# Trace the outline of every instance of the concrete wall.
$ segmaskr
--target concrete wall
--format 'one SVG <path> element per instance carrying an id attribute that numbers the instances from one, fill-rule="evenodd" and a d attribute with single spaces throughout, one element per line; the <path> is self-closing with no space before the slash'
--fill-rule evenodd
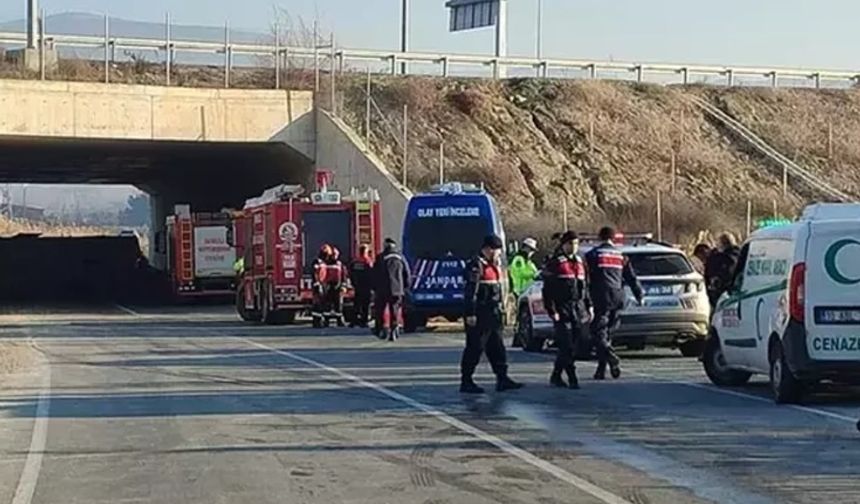
<path id="1" fill-rule="evenodd" d="M 0 80 L 0 135 L 26 135 L 99 138 L 231 141 L 266 141 L 292 121 L 308 113 L 313 107 L 312 93 L 307 91 L 206 89 L 131 85 L 15 80 Z"/>
<path id="2" fill-rule="evenodd" d="M 407 203 L 412 193 L 398 182 L 377 158 L 367 151 L 361 139 L 344 122 L 321 110 L 317 119 L 316 163 L 317 169 L 330 170 L 334 173 L 334 187 L 345 192 L 354 187 L 372 187 L 378 189 L 381 199 L 384 236 L 395 238 L 399 243 L 402 231 L 402 223 Z"/>
<path id="3" fill-rule="evenodd" d="M 283 142 L 304 155 L 309 159 L 314 160 L 316 156 L 316 135 L 313 111 L 310 111 L 299 117 L 296 117 L 293 121 L 285 126 L 270 138 L 271 141 Z"/>

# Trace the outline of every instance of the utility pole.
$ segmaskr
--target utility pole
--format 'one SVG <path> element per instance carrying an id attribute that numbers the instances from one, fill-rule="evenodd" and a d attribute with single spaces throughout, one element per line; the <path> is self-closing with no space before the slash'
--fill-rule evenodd
<path id="1" fill-rule="evenodd" d="M 498 10 L 495 28 L 496 28 L 495 47 L 495 56 L 497 60 L 507 56 L 507 14 L 508 0 L 498 0 Z M 502 64 L 497 61 L 495 68 L 495 78 L 506 78 L 506 71 Z"/>
<path id="2" fill-rule="evenodd" d="M 410 0 L 402 0 L 401 17 L 401 52 L 404 53 L 408 52 L 409 48 L 409 4 Z M 401 63 L 401 74 L 405 76 L 408 72 L 408 66 L 405 61 Z"/>
<path id="3" fill-rule="evenodd" d="M 542 46 L 543 38 L 542 34 L 543 26 L 543 0 L 537 0 L 537 18 L 536 41 L 536 57 L 539 61 L 542 57 Z"/>
<path id="4" fill-rule="evenodd" d="M 39 30 L 39 17 L 38 0 L 27 0 L 27 49 L 37 49 L 37 41 Z"/>

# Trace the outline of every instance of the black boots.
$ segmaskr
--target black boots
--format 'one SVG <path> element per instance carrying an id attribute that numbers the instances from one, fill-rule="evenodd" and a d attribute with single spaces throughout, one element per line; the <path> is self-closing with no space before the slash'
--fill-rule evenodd
<path id="1" fill-rule="evenodd" d="M 558 370 L 554 370 L 550 378 L 550 383 L 552 386 L 562 388 L 579 389 L 579 383 L 576 374 L 575 367 L 570 367 L 564 370 L 568 377 L 568 382 L 565 382 L 562 376 L 562 371 Z"/>
<path id="2" fill-rule="evenodd" d="M 620 366 L 618 362 L 615 362 L 610 364 L 610 374 L 614 380 L 620 378 L 621 374 L 621 370 Z"/>
<path id="3" fill-rule="evenodd" d="M 514 390 L 519 389 L 523 387 L 523 383 L 516 382 L 511 379 L 506 374 L 497 376 L 496 387 L 496 392 L 501 392 L 509 390 Z"/>
<path id="4" fill-rule="evenodd" d="M 620 363 L 616 361 L 609 364 L 610 370 L 610 374 L 613 379 L 617 379 L 621 377 L 621 372 Z M 605 380 L 606 364 L 600 363 L 598 366 L 594 376 L 594 380 Z"/>
<path id="5" fill-rule="evenodd" d="M 564 380 L 562 377 L 562 374 L 560 370 L 554 370 L 551 375 L 550 380 L 550 385 L 555 387 L 562 388 L 567 388 L 568 384 Z"/>
<path id="6" fill-rule="evenodd" d="M 473 394 L 480 394 L 484 393 L 484 389 L 479 386 L 475 383 L 471 377 L 461 377 L 460 393 Z"/>

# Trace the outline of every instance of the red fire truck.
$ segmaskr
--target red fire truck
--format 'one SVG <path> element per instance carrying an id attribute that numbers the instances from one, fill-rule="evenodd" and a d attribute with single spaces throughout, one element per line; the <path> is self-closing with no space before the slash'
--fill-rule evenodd
<path id="1" fill-rule="evenodd" d="M 369 245 L 374 256 L 381 248 L 381 219 L 378 193 L 374 190 L 352 191 L 348 196 L 328 189 L 327 175 L 318 176 L 318 191 L 304 198 L 302 186 L 282 185 L 269 189 L 259 197 L 247 201 L 244 210 L 234 218 L 234 243 L 245 265 L 237 295 L 237 310 L 243 320 L 267 323 L 292 323 L 298 314 L 309 311 L 313 301 L 312 278 L 312 264 L 322 245 L 329 244 L 341 251 L 340 260 L 347 266 L 355 256 L 361 243 Z M 348 291 L 344 304 L 349 310 L 353 293 Z"/>
<path id="2" fill-rule="evenodd" d="M 228 243 L 227 236 L 231 223 L 231 216 L 228 212 L 206 213 L 192 213 L 190 205 L 175 205 L 174 214 L 166 218 L 166 237 L 164 241 L 168 262 L 167 267 L 174 294 L 180 298 L 200 296 L 218 296 L 229 295 L 235 292 L 236 283 L 233 265 L 237 257 L 235 248 Z"/>

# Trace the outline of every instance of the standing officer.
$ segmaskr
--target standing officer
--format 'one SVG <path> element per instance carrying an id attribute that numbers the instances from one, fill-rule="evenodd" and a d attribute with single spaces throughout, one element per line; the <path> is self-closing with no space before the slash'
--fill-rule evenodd
<path id="1" fill-rule="evenodd" d="M 522 243 L 521 249 L 515 254 L 510 263 L 509 269 L 512 291 L 517 298 L 533 283 L 539 270 L 532 259 L 537 250 L 537 241 L 532 238 L 525 238 Z"/>
<path id="2" fill-rule="evenodd" d="M 594 377 L 597 381 L 605 379 L 605 371 L 608 363 L 613 378 L 620 378 L 620 361 L 612 346 L 612 333 L 616 330 L 619 320 L 619 312 L 624 308 L 626 297 L 624 289 L 625 284 L 630 287 L 637 301 L 641 306 L 643 294 L 642 288 L 628 260 L 614 244 L 615 230 L 611 227 L 602 227 L 599 232 L 598 237 L 601 243 L 586 254 L 585 258 L 590 296 L 594 311 L 594 315 L 591 324 L 591 331 L 596 349 L 598 364 Z"/>
<path id="3" fill-rule="evenodd" d="M 374 273 L 376 289 L 375 305 L 376 311 L 376 333 L 379 338 L 394 341 L 398 339 L 402 326 L 402 306 L 410 280 L 410 272 L 405 260 L 398 251 L 396 242 L 390 238 L 386 238 L 383 252 L 377 256 L 374 266 Z"/>
<path id="4" fill-rule="evenodd" d="M 552 386 L 579 389 L 574 362 L 577 345 L 583 335 L 583 325 L 587 322 L 589 301 L 587 292 L 585 267 L 583 261 L 577 254 L 579 243 L 577 233 L 568 230 L 560 238 L 559 246 L 547 262 L 544 272 L 544 282 L 542 292 L 544 306 L 554 325 L 554 337 L 557 347 L 557 355 L 550 381 Z M 567 374 L 569 383 L 565 383 L 562 374 L 563 370 Z"/>
<path id="5" fill-rule="evenodd" d="M 357 256 L 350 265 L 350 277 L 354 291 L 354 318 L 351 322 L 351 326 L 367 327 L 369 316 L 369 309 L 371 300 L 372 284 L 372 276 L 373 260 L 370 255 L 370 247 L 363 243 L 359 248 Z"/>
<path id="6" fill-rule="evenodd" d="M 325 307 L 325 300 L 327 276 L 327 264 L 332 254 L 332 250 L 331 246 L 327 244 L 323 244 L 320 249 L 318 256 L 313 262 L 313 281 L 312 285 L 313 291 L 313 302 L 312 311 L 313 327 L 324 327 L 326 322 Z"/>
<path id="7" fill-rule="evenodd" d="M 465 323 L 466 343 L 461 362 L 461 393 L 479 394 L 485 391 L 473 381 L 473 375 L 482 353 L 485 353 L 496 376 L 496 391 L 503 391 L 522 388 L 521 384 L 510 379 L 507 372 L 506 352 L 502 339 L 503 315 L 503 284 L 505 280 L 500 263 L 500 256 L 503 245 L 502 241 L 497 235 L 490 235 L 485 238 L 479 255 L 471 260 L 466 270 L 465 301 Z"/>

